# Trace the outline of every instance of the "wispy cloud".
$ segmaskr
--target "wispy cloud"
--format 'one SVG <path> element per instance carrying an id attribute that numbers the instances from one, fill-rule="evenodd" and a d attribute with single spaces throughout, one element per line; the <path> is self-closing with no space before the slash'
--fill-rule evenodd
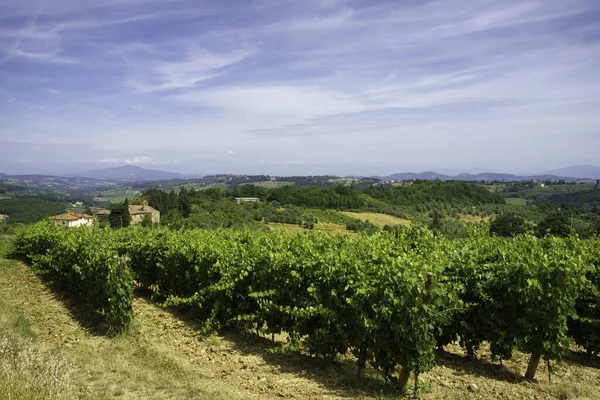
<path id="1" fill-rule="evenodd" d="M 136 76 L 127 81 L 127 85 L 142 92 L 161 91 L 186 88 L 192 88 L 203 82 L 227 73 L 228 69 L 256 53 L 249 49 L 233 51 L 228 53 L 214 53 L 190 44 L 186 49 L 182 60 L 172 61 L 150 60 L 146 68 L 137 72 Z"/>
<path id="2" fill-rule="evenodd" d="M 61 92 L 59 90 L 51 88 L 46 88 L 45 91 L 53 96 L 57 97 L 61 97 Z"/>

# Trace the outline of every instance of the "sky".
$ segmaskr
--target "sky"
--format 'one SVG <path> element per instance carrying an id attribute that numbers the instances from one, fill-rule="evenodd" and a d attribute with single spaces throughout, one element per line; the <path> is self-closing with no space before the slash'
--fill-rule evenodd
<path id="1" fill-rule="evenodd" d="M 383 175 L 406 171 L 539 173 L 574 164 L 600 164 L 600 1 L 594 0 L 163 0 L 0 0 L 0 172 L 61 174 L 125 165 L 196 174 L 222 173 L 288 175 Z"/>

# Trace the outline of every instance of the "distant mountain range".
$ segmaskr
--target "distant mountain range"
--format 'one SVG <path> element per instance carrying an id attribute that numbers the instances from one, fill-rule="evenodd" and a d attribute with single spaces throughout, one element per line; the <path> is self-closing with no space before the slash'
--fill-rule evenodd
<path id="1" fill-rule="evenodd" d="M 430 180 L 438 179 L 443 180 L 482 181 L 518 181 L 541 180 L 562 180 L 572 181 L 584 179 L 600 179 L 600 167 L 588 165 L 589 166 L 572 166 L 542 174 L 532 175 L 518 175 L 498 173 L 486 173 L 472 174 L 466 173 L 455 175 L 450 175 L 442 174 L 430 171 L 419 173 L 408 172 L 404 173 L 398 173 L 387 176 L 376 176 L 374 177 L 385 181 L 398 180 L 411 180 L 415 179 Z"/>
<path id="2" fill-rule="evenodd" d="M 374 176 L 370 177 L 385 181 L 402 180 L 412 180 L 416 179 L 429 180 L 439 179 L 444 180 L 479 181 L 506 181 L 555 180 L 577 181 L 584 179 L 600 179 L 600 167 L 591 165 L 579 166 L 575 165 L 541 174 L 531 175 L 518 175 L 499 173 L 484 173 L 474 174 L 464 173 L 456 175 L 443 174 L 430 171 L 419 173 L 410 172 L 398 173 L 387 176 Z M 135 182 L 199 178 L 203 175 L 186 175 L 178 173 L 147 169 L 137 166 L 128 165 L 115 167 L 72 174 L 71 177 L 82 177 L 102 180 L 109 182 Z"/>
<path id="3" fill-rule="evenodd" d="M 127 166 L 114 167 L 75 174 L 73 176 L 101 179 L 113 182 L 119 182 L 151 181 L 162 180 L 179 179 L 184 178 L 183 174 L 169 172 L 142 168 L 138 166 L 126 165 Z"/>
<path id="4" fill-rule="evenodd" d="M 548 174 L 573 177 L 587 179 L 600 179 L 600 167 L 591 165 L 577 166 L 579 165 L 575 165 L 564 168 L 550 171 L 549 170 Z"/>

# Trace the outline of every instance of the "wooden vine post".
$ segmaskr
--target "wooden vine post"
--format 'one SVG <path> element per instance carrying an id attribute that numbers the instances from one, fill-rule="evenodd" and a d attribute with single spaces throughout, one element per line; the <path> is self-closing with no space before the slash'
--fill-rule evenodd
<path id="1" fill-rule="evenodd" d="M 120 256 L 120 260 L 119 277 L 122 279 L 125 273 L 126 260 L 126 256 L 127 255 L 123 254 Z"/>
<path id="2" fill-rule="evenodd" d="M 397 383 L 397 389 L 399 393 L 404 393 L 410 376 L 410 371 L 403 367 L 402 366 Z M 429 302 L 431 295 L 431 291 L 433 283 L 433 278 L 434 276 L 432 272 L 429 272 L 427 278 L 425 286 L 425 293 L 423 299 L 423 304 L 427 304 Z M 418 387 L 419 373 L 415 370 L 414 379 L 415 377 L 414 388 L 414 398 L 417 399 L 418 397 Z"/>
<path id="3" fill-rule="evenodd" d="M 529 361 L 527 370 L 525 374 L 525 378 L 531 380 L 535 380 L 535 375 L 541 359 L 541 353 L 539 352 L 532 353 Z M 567 274 L 566 270 L 561 270 L 559 276 L 559 286 L 561 291 L 563 291 L 566 282 Z M 550 381 L 551 378 L 550 363 L 548 359 L 548 376 Z"/>

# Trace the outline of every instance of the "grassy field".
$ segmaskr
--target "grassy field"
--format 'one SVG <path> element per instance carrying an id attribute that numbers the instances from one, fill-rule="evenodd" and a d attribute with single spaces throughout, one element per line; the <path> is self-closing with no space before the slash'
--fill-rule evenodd
<path id="1" fill-rule="evenodd" d="M 470 222 L 475 223 L 483 221 L 488 221 L 492 218 L 489 216 L 483 216 L 458 213 L 458 217 L 461 222 Z"/>
<path id="2" fill-rule="evenodd" d="M 137 197 L 141 194 L 141 191 L 129 189 L 122 187 L 115 187 L 107 190 L 96 192 L 94 194 L 94 200 L 99 201 L 109 201 L 113 203 L 121 203 L 127 198 L 130 200 Z"/>
<path id="3" fill-rule="evenodd" d="M 293 182 L 279 181 L 265 181 L 261 182 L 256 182 L 252 183 L 253 185 L 267 189 L 269 189 L 281 187 L 286 186 L 295 185 L 295 183 Z"/>
<path id="4" fill-rule="evenodd" d="M 368 220 L 373 224 L 379 227 L 382 227 L 386 225 L 398 225 L 409 226 L 411 225 L 411 221 L 407 219 L 400 218 L 389 215 L 376 213 L 362 212 L 364 213 L 348 212 L 340 212 L 341 214 L 364 221 Z"/>
<path id="5" fill-rule="evenodd" d="M 158 307 L 139 294 L 134 299 L 135 322 L 131 332 L 114 338 L 97 335 L 86 321 L 85 312 L 62 292 L 51 289 L 20 262 L 0 259 L 0 398 L 33 400 L 44 399 L 266 399 L 388 399 L 399 398 L 374 370 L 367 368 L 361 377 L 357 376 L 352 355 L 340 357 L 335 364 L 300 353 L 281 354 L 278 350 L 285 337 L 276 335 L 274 343 L 264 337 L 227 333 L 206 336 L 199 334 L 196 323 L 172 310 Z M 600 393 L 597 389 L 600 384 L 599 359 L 589 360 L 574 351 L 557 368 L 551 384 L 547 383 L 545 364 L 541 364 L 538 373 L 539 383 L 526 381 L 520 378 L 527 365 L 527 356 L 518 352 L 502 366 L 490 361 L 488 349 L 484 346 L 476 358 L 466 357 L 457 345 L 450 345 L 438 357 L 438 365 L 431 371 L 421 375 L 419 388 L 420 398 L 425 400 L 478 399 L 599 400 Z"/>
<path id="6" fill-rule="evenodd" d="M 526 205 L 526 199 L 522 198 L 506 198 L 505 200 L 507 204 L 511 205 L 524 206 Z"/>
<path id="7" fill-rule="evenodd" d="M 313 231 L 327 232 L 334 233 L 351 233 L 347 231 L 345 226 L 338 224 L 325 222 L 321 223 L 316 223 Z M 299 233 L 307 231 L 307 230 L 300 226 L 296 224 L 292 224 L 278 223 L 271 222 L 266 225 L 272 230 L 283 231 L 289 233 Z"/>

